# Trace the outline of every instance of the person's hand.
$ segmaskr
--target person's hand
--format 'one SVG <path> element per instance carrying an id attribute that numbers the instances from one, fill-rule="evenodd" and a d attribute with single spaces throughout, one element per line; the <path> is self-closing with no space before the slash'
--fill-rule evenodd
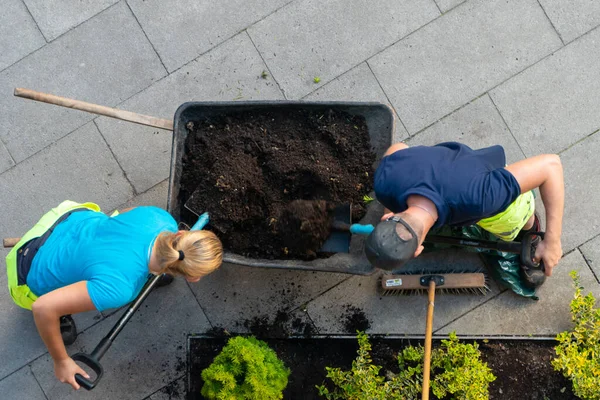
<path id="1" fill-rule="evenodd" d="M 390 212 L 385 214 L 381 217 L 381 221 L 384 221 L 394 216 L 394 213 L 392 212 Z"/>
<path id="2" fill-rule="evenodd" d="M 79 374 L 88 379 L 91 377 L 78 365 L 77 365 L 73 359 L 69 357 L 63 360 L 54 361 L 54 366 L 55 374 L 57 378 L 60 382 L 69 384 L 76 390 L 80 389 L 80 385 L 76 382 L 75 378 L 75 374 Z"/>
<path id="3" fill-rule="evenodd" d="M 552 269 L 557 265 L 563 254 L 562 247 L 560 239 L 554 240 L 546 238 L 547 239 L 542 240 L 537 247 L 533 261 L 536 263 L 543 261 L 545 269 L 545 276 L 552 276 Z"/>

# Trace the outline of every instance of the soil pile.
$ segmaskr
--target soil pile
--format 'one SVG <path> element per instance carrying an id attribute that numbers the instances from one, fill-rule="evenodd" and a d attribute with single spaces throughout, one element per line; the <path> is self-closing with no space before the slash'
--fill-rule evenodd
<path id="1" fill-rule="evenodd" d="M 187 207 L 198 213 L 209 211 L 210 224 L 220 237 L 226 249 L 234 253 L 254 258 L 287 258 L 314 259 L 323 242 L 322 231 L 313 232 L 314 238 L 304 239 L 303 247 L 285 245 L 299 234 L 297 225 L 278 223 L 289 203 L 295 200 L 324 200 L 334 205 L 346 203 L 353 203 L 353 220 L 358 220 L 364 215 L 363 196 L 372 190 L 372 167 L 376 157 L 370 145 L 367 127 L 364 118 L 332 110 L 321 112 L 288 109 L 263 112 L 243 112 L 187 124 L 189 132 L 183 157 L 180 197 Z M 182 206 L 181 218 L 191 226 L 195 221 L 195 216 Z"/>

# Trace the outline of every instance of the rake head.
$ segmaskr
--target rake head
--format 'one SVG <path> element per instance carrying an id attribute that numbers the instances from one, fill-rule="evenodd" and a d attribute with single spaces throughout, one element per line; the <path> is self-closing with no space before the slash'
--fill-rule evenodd
<path id="1" fill-rule="evenodd" d="M 471 272 L 461 272 L 408 274 L 404 274 L 382 275 L 380 287 L 382 295 L 421 295 L 427 293 L 428 289 L 428 279 L 421 279 L 433 275 L 439 276 L 441 283 L 436 284 L 436 293 L 451 294 L 485 295 L 491 290 L 488 285 L 489 281 L 487 275 L 483 272 Z"/>

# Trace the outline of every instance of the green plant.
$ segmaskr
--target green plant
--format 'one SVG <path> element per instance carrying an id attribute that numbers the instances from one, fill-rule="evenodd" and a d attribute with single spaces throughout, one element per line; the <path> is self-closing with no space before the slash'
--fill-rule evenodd
<path id="1" fill-rule="evenodd" d="M 264 342 L 252 337 L 246 338 L 239 336 L 230 339 L 219 355 L 217 355 L 210 366 L 201 372 L 204 383 L 201 393 L 205 398 L 223 400 L 260 400 L 283 399 L 282 393 L 287 385 L 290 371 L 277 356 L 275 352 Z"/>
<path id="2" fill-rule="evenodd" d="M 572 271 L 570 275 L 576 290 L 574 297 L 570 304 L 571 315 L 574 325 L 573 330 L 563 332 L 557 335 L 558 345 L 554 347 L 557 357 L 552 360 L 552 364 L 555 370 L 562 372 L 564 376 L 572 381 L 574 394 L 583 399 L 594 400 L 600 400 L 600 310 L 594 308 L 596 300 L 591 292 L 584 296 L 579 277 L 576 271 Z"/>
<path id="3" fill-rule="evenodd" d="M 397 356 L 400 372 L 396 374 L 388 373 L 387 377 L 379 375 L 381 366 L 373 365 L 370 356 L 371 347 L 366 334 L 358 332 L 359 348 L 357 358 L 354 360 L 350 371 L 327 367 L 327 375 L 336 387 L 332 392 L 323 385 L 317 387 L 319 394 L 329 400 L 345 399 L 358 400 L 412 400 L 421 398 L 424 350 L 422 346 L 407 346 Z M 480 360 L 480 353 L 477 344 L 464 344 L 459 342 L 455 334 L 451 332 L 449 340 L 443 340 L 441 348 L 433 350 L 431 368 L 433 378 L 431 388 L 435 397 L 468 400 L 487 399 L 489 383 L 496 379 L 487 365 Z"/>
<path id="4" fill-rule="evenodd" d="M 370 204 L 371 202 L 375 200 L 375 199 L 368 195 L 364 195 L 363 197 L 363 201 L 365 204 L 366 205 Z"/>
<path id="5" fill-rule="evenodd" d="M 313 83 L 319 83 L 321 81 L 320 77 L 316 76 L 318 77 L 314 77 L 313 81 L 315 82 Z"/>

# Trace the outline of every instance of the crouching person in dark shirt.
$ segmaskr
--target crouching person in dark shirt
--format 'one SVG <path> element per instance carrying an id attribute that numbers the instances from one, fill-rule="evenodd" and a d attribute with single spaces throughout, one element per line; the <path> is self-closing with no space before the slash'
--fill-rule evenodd
<path id="1" fill-rule="evenodd" d="M 422 243 L 430 229 L 445 225 L 462 226 L 476 224 L 504 241 L 512 241 L 529 231 L 541 231 L 540 223 L 535 213 L 535 204 L 532 190 L 538 188 L 545 208 L 547 228 L 543 240 L 536 236 L 534 263 L 543 263 L 546 276 L 551 276 L 553 269 L 562 257 L 561 234 L 564 202 L 564 188 L 563 173 L 560 158 L 554 154 L 538 155 L 506 166 L 505 150 L 500 146 L 496 146 L 475 150 L 457 142 L 448 142 L 432 146 L 421 146 L 409 147 L 402 143 L 395 144 L 386 151 L 375 174 L 374 183 L 376 197 L 386 208 L 386 213 L 367 240 L 365 249 L 368 259 L 375 265 L 388 270 L 390 265 L 397 267 L 420 254 L 423 249 Z"/>

